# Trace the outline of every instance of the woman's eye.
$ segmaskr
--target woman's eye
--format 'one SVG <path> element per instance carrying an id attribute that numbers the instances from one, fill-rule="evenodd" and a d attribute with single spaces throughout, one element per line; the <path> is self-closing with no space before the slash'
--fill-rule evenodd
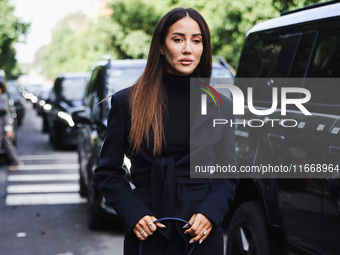
<path id="1" fill-rule="evenodd" d="M 173 40 L 176 42 L 180 42 L 182 40 L 179 38 L 174 38 Z"/>
<path id="2" fill-rule="evenodd" d="M 196 43 L 201 43 L 201 40 L 197 39 L 194 39 L 193 42 Z"/>

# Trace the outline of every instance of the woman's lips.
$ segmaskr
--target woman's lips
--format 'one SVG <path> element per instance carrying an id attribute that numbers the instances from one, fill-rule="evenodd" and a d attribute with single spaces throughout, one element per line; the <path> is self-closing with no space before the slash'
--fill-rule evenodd
<path id="1" fill-rule="evenodd" d="M 183 60 L 182 58 L 179 62 L 184 65 L 190 65 L 193 61 L 193 60 L 185 58 Z"/>

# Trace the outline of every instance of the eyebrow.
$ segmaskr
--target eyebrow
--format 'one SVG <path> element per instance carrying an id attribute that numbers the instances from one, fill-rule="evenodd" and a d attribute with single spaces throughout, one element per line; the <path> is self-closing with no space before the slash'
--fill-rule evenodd
<path id="1" fill-rule="evenodd" d="M 185 36 L 185 34 L 179 32 L 175 32 L 170 35 L 174 35 Z M 198 36 L 202 36 L 202 34 L 201 33 L 198 33 L 190 35 L 193 37 Z"/>

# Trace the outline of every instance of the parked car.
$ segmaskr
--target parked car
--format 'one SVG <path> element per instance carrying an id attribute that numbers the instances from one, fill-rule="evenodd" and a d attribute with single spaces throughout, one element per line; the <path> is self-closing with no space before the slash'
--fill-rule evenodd
<path id="1" fill-rule="evenodd" d="M 79 168 L 80 178 L 80 192 L 81 196 L 86 196 L 88 200 L 88 224 L 90 228 L 97 228 L 105 226 L 112 220 L 114 221 L 117 217 L 116 213 L 112 207 L 105 201 L 98 187 L 96 178 L 94 174 L 103 140 L 104 140 L 108 116 L 111 105 L 109 99 L 101 101 L 116 92 L 132 85 L 140 76 L 144 70 L 146 64 L 146 60 L 111 60 L 111 56 L 106 56 L 101 59 L 91 68 L 90 75 L 85 91 L 84 104 L 84 109 L 73 114 L 73 118 L 78 125 L 79 128 L 77 152 L 78 151 L 80 170 Z"/>
<path id="2" fill-rule="evenodd" d="M 49 107 L 45 106 L 45 113 L 47 117 L 48 127 L 50 138 L 50 142 L 53 143 L 55 150 L 67 146 L 75 146 L 77 143 L 77 130 L 71 115 L 74 110 L 79 108 L 82 104 L 88 73 L 65 73 L 59 75 L 56 79 L 47 100 Z"/>
<path id="3" fill-rule="evenodd" d="M 49 131 L 49 126 L 47 117 L 47 113 L 51 110 L 51 105 L 49 104 L 48 103 L 49 96 L 51 91 L 51 88 L 49 87 L 42 87 L 37 97 L 37 104 L 36 106 L 37 114 L 42 117 L 42 132 L 44 133 L 48 133 Z"/>
<path id="4" fill-rule="evenodd" d="M 221 56 L 214 55 L 212 59 L 213 59 L 213 65 L 211 78 L 229 78 L 233 79 L 234 78 L 236 73 L 232 66 L 227 63 Z"/>
<path id="5" fill-rule="evenodd" d="M 43 111 L 43 107 L 48 99 L 51 89 L 50 87 L 44 87 L 46 86 L 42 87 L 40 91 L 38 92 L 37 97 L 37 101 L 36 106 L 37 114 L 40 116 L 42 116 Z"/>
<path id="6" fill-rule="evenodd" d="M 272 93 L 274 86 L 278 89 L 296 87 L 310 91 L 311 98 L 302 104 L 312 115 L 304 114 L 301 109 L 293 105 L 288 105 L 286 115 L 281 115 L 286 101 L 279 96 L 277 109 L 270 116 L 253 114 L 246 100 L 244 116 L 236 116 L 238 122 L 254 119 L 265 122 L 270 118 L 281 122 L 273 127 L 269 125 L 254 128 L 248 125 L 238 124 L 236 130 L 236 143 L 239 166 L 290 166 L 298 170 L 303 169 L 304 175 L 297 177 L 293 174 L 284 179 L 277 173 L 262 179 L 260 174 L 254 174 L 253 178 L 241 178 L 230 215 L 227 249 L 227 255 L 256 254 L 316 254 L 321 255 L 340 254 L 340 244 L 339 240 L 340 220 L 340 91 L 339 81 L 340 73 L 340 2 L 334 1 L 311 6 L 283 14 L 279 17 L 257 24 L 247 33 L 236 76 L 235 85 L 240 88 L 243 94 L 247 94 L 247 87 L 252 87 L 253 93 L 252 103 L 255 109 L 269 109 L 273 105 Z M 294 125 L 286 128 L 282 123 L 284 119 L 294 120 Z M 316 175 L 317 169 L 325 168 L 325 178 Z M 303 99 L 305 95 L 297 95 L 296 99 Z"/>
<path id="7" fill-rule="evenodd" d="M 7 82 L 7 89 L 11 99 L 13 100 L 12 104 L 15 112 L 18 124 L 18 126 L 21 126 L 24 116 L 25 110 L 24 103 L 24 99 L 21 94 L 17 83 L 15 80 L 10 80 L 8 81 Z"/>

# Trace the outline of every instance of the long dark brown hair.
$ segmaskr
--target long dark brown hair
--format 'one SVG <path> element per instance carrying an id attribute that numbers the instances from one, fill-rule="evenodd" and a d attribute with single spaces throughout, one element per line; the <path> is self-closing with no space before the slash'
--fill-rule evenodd
<path id="1" fill-rule="evenodd" d="M 202 33 L 203 51 L 200 62 L 196 68 L 195 72 L 198 77 L 210 77 L 211 73 L 212 60 L 210 40 L 210 32 L 207 24 L 204 19 L 196 10 L 189 8 L 175 8 L 169 12 L 160 20 L 155 29 L 152 39 L 149 53 L 145 70 L 138 81 L 131 90 L 130 97 L 131 122 L 130 141 L 132 152 L 136 152 L 140 149 L 144 139 L 146 139 L 146 145 L 150 148 L 150 141 L 153 141 L 153 146 L 152 150 L 155 157 L 161 153 L 164 140 L 163 115 L 166 109 L 166 93 L 162 85 L 162 75 L 165 68 L 166 61 L 164 56 L 159 52 L 165 43 L 165 39 L 171 26 L 179 20 L 187 16 L 195 20 L 198 24 Z M 154 139 L 150 140 L 150 135 Z"/>

